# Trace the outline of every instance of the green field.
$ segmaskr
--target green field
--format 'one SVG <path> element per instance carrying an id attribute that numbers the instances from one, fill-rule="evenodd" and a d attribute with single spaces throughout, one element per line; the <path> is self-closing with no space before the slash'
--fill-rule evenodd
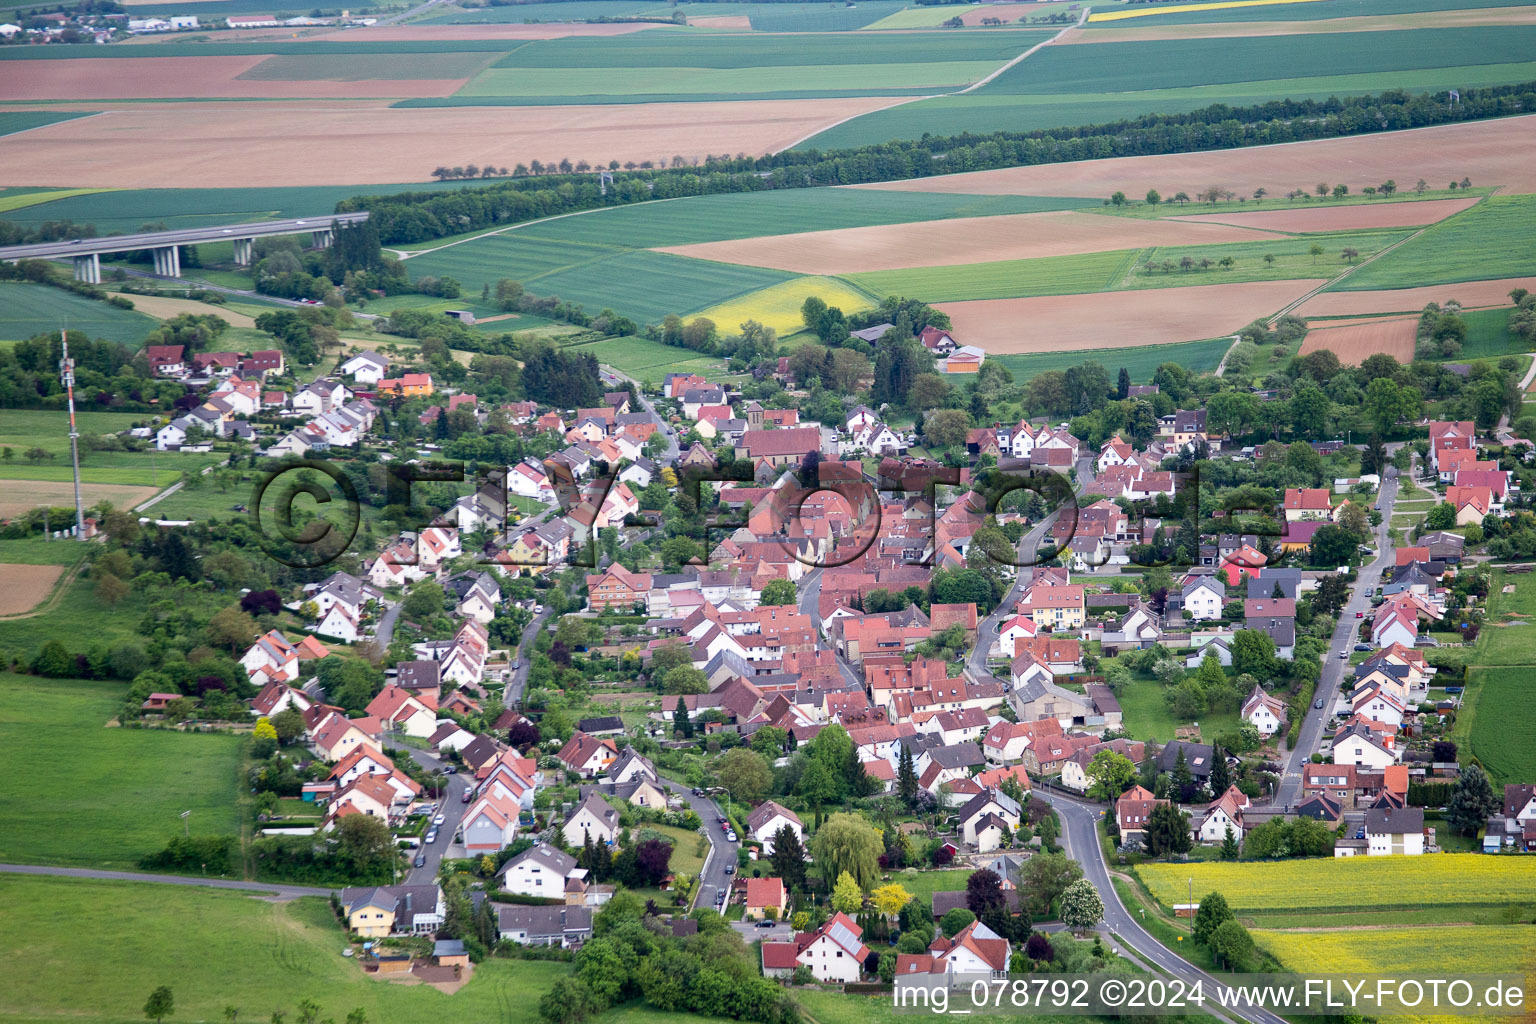
<path id="1" fill-rule="evenodd" d="M 610 339 L 573 348 L 573 352 L 592 355 L 600 361 L 637 380 L 659 382 L 668 372 L 719 373 L 723 363 L 722 358 L 691 355 L 685 350 L 637 337 Z"/>
<path id="2" fill-rule="evenodd" d="M 1510 334 L 1508 327 L 1509 309 L 1470 310 L 1461 314 L 1467 325 L 1468 331 L 1461 352 L 1451 359 L 1457 361 L 1479 358 L 1494 358 L 1526 351 L 1524 344 Z"/>
<path id="3" fill-rule="evenodd" d="M 809 98 L 819 95 L 920 95 L 933 90 L 965 86 L 984 77 L 997 67 L 996 61 L 937 61 L 908 64 L 797 65 L 791 68 L 776 66 L 746 68 L 679 67 L 599 68 L 492 68 L 478 75 L 455 94 L 455 98 L 506 97 L 521 102 L 532 99 L 586 104 L 607 97 L 637 102 L 699 101 L 751 96 L 793 96 Z M 791 90 L 783 88 L 787 75 L 795 85 Z"/>
<path id="4" fill-rule="evenodd" d="M 1089 360 L 1097 361 L 1115 375 L 1120 367 L 1125 367 L 1133 380 L 1139 382 L 1148 381 L 1159 365 L 1169 362 L 1177 363 L 1196 373 L 1214 370 L 1232 343 L 1229 337 L 1173 344 L 1113 349 L 1097 349 L 1066 352 L 989 355 L 988 359 L 1006 367 L 1017 381 L 1026 381 L 1035 374 L 1049 370 L 1062 370 Z"/>
<path id="5" fill-rule="evenodd" d="M 7 111 L 0 113 L 0 137 L 82 117 L 93 116 L 97 111 Z"/>
<path id="6" fill-rule="evenodd" d="M 1125 687 L 1118 697 L 1123 713 L 1124 727 L 1134 739 L 1155 740 L 1165 743 L 1175 738 L 1175 726 L 1186 723 L 1176 722 L 1168 710 L 1163 696 L 1164 687 L 1154 679 L 1136 676 L 1130 685 Z M 1204 714 L 1198 719 L 1204 742 L 1210 742 L 1213 737 L 1236 730 L 1240 718 L 1235 711 Z M 1116 363 L 1104 362 L 1114 373 L 1119 369 Z M 1139 379 L 1133 370 L 1132 379 Z"/>
<path id="7" fill-rule="evenodd" d="M 269 81 L 331 81 L 452 79 L 471 76 L 482 69 L 493 58 L 484 52 L 426 53 L 402 54 L 368 53 L 339 56 L 322 54 L 282 54 L 272 56 L 239 75 L 239 79 Z"/>
<path id="8" fill-rule="evenodd" d="M 168 838 L 181 828 L 180 812 L 191 809 L 191 829 L 205 833 L 228 833 L 236 828 L 237 766 L 241 741 L 233 736 L 105 727 L 119 709 L 126 685 L 51 679 L 0 673 L 0 760 L 7 783 L 7 797 L 0 805 L 0 861 L 131 869 L 139 857 L 161 849 Z"/>
<path id="9" fill-rule="evenodd" d="M 1523 782 L 1536 776 L 1536 747 L 1529 739 L 1536 717 L 1529 698 L 1536 683 L 1536 666 L 1525 665 L 1520 667 L 1474 668 L 1470 670 L 1465 704 L 1458 715 L 1457 732 L 1465 735 L 1470 751 L 1482 764 L 1497 787 L 1508 782 Z"/>
<path id="10" fill-rule="evenodd" d="M 468 295 L 502 277 L 519 280 L 535 295 L 555 295 L 583 303 L 591 313 L 608 306 L 643 321 L 704 309 L 757 289 L 792 279 L 795 275 L 769 269 L 724 264 L 647 251 L 651 248 L 792 232 L 1082 207 L 1088 200 L 1005 196 L 962 196 L 852 189 L 809 189 L 708 196 L 626 206 L 555 218 L 421 252 L 406 261 L 412 275 L 450 275 L 462 282 Z"/>
<path id="11" fill-rule="evenodd" d="M 423 24 L 498 24 L 532 22 L 578 21 L 598 17 L 649 17 L 669 19 L 678 11 L 692 18 L 749 15 L 753 30 L 776 32 L 809 32 L 846 31 L 860 28 L 902 9 L 906 0 L 864 0 L 851 8 L 840 2 L 794 2 L 772 3 L 714 2 L 672 5 L 654 0 L 574 0 L 570 2 L 516 4 L 497 7 L 485 7 L 434 16 L 423 20 Z M 665 32 L 669 29 L 654 29 L 648 31 Z"/>
<path id="12" fill-rule="evenodd" d="M 91 337 L 137 345 L 159 322 L 137 311 L 125 310 L 60 289 L 42 285 L 6 282 L 0 284 L 0 340 L 25 340 L 38 334 L 65 328 L 86 333 Z"/>
<path id="13" fill-rule="evenodd" d="M 1403 14 L 1447 10 L 1479 9 L 1514 6 L 1510 0 L 1328 0 L 1322 3 L 1288 4 L 1200 11 L 1167 11 L 1153 16 L 1109 22 L 1090 22 L 1091 29 L 1205 22 L 1287 21 L 1306 21 L 1365 16 Z"/>
<path id="14" fill-rule="evenodd" d="M 344 934 L 323 897 L 307 897 L 291 903 L 271 903 L 248 895 L 203 888 L 140 883 L 0 876 L 9 926 L 0 942 L 9 980 L 0 992 L 0 1020 L 65 1019 L 102 1024 L 141 1020 L 144 1000 L 155 986 L 166 983 L 175 991 L 176 1021 L 221 1021 L 225 1005 L 237 1007 L 240 1020 L 263 1021 L 280 1008 L 293 1020 L 300 1000 L 315 1000 L 323 1018 L 341 1020 L 356 1007 L 363 1007 L 371 1024 L 481 1024 L 491 1020 L 512 1024 L 536 1024 L 539 998 L 570 966 L 557 962 L 494 960 L 481 964 L 465 987 L 450 996 L 426 985 L 400 985 L 366 977 L 355 960 L 343 958 Z"/>
<path id="15" fill-rule="evenodd" d="M 1536 250 L 1529 244 L 1536 233 L 1536 196 L 1524 195 L 1496 196 L 1431 227 L 1396 250 L 1346 278 L 1338 290 L 1385 289 L 1531 275 L 1536 273 Z"/>
<path id="16" fill-rule="evenodd" d="M 72 479 L 69 457 L 67 414 L 64 410 L 0 410 L 0 447 L 13 448 L 13 457 L 0 468 L 0 477 L 16 480 L 59 481 Z M 172 483 L 182 472 L 199 470 L 224 458 L 217 454 L 185 454 L 147 450 L 140 452 L 99 452 L 81 449 L 82 480 L 92 483 L 162 486 Z M 149 413 L 77 412 L 77 427 L 83 436 L 115 433 L 154 420 Z M 36 446 L 52 453 L 55 458 L 35 465 L 25 461 L 24 452 Z"/>
<path id="17" fill-rule="evenodd" d="M 497 61 L 496 68 L 602 69 L 607 68 L 716 68 L 795 67 L 850 64 L 872 65 L 962 61 L 1006 62 L 1030 45 L 1027 33 L 962 33 L 944 32 L 854 36 L 744 35 L 719 36 L 710 34 L 650 31 L 609 37 L 568 37 L 537 41 Z M 1043 31 L 1034 42 L 1048 37 Z"/>

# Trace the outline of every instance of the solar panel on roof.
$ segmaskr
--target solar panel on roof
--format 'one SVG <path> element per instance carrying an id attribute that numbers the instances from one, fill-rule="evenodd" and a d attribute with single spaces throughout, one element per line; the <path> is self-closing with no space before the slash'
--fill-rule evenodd
<path id="1" fill-rule="evenodd" d="M 855 950 L 860 946 L 860 941 L 847 926 L 841 923 L 833 924 L 829 932 L 830 937 L 840 945 L 850 950 Z"/>

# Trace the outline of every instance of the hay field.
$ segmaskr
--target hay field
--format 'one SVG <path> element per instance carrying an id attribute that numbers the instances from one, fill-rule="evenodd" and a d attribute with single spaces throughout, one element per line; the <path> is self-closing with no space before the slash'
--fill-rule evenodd
<path id="1" fill-rule="evenodd" d="M 225 56 L 149 57 L 130 60 L 94 58 L 24 60 L 6 65 L 6 100 L 17 101 L 123 99 L 233 98 L 248 99 L 450 96 L 465 84 L 469 76 L 437 79 L 374 78 L 347 80 L 263 78 L 257 69 L 268 61 L 285 59 L 260 55 Z M 314 74 L 324 76 L 326 63 L 337 58 L 318 54 L 311 58 L 285 58 L 292 60 L 314 60 Z M 377 55 L 387 59 L 377 62 L 378 74 L 387 74 L 388 55 Z"/>
<path id="2" fill-rule="evenodd" d="M 58 565 L 29 565 L 0 563 L 0 616 L 14 615 L 30 611 L 46 598 L 66 567 Z"/>
<path id="3" fill-rule="evenodd" d="M 469 159 L 513 165 L 538 152 L 553 158 L 643 160 L 665 153 L 699 158 L 723 152 L 762 153 L 779 149 L 853 113 L 876 110 L 900 100 L 889 97 L 595 106 L 400 109 L 373 102 L 311 104 L 293 103 L 158 103 L 110 110 L 97 117 L 64 122 L 0 140 L 0 185 L 55 185 L 64 166 L 72 185 L 117 188 L 178 188 L 397 184 L 425 179 L 436 164 Z M 115 70 L 145 62 L 113 60 Z M 79 61 L 38 62 L 71 66 Z M 240 83 L 265 88 L 273 83 Z"/>
<path id="4" fill-rule="evenodd" d="M 1262 240 L 1276 237 L 1271 233 L 1213 224 L 1182 224 L 1173 219 L 1137 220 L 1074 212 L 1051 212 L 822 231 L 706 243 L 662 249 L 680 255 L 822 275 L 1038 258 L 1154 246 L 1197 245 Z"/>
<path id="5" fill-rule="evenodd" d="M 1451 299 L 1457 300 L 1466 308 L 1510 306 L 1509 291 L 1517 287 L 1536 292 L 1536 276 L 1456 283 L 1402 289 L 1325 292 L 1309 299 L 1298 308 L 1297 315 L 1305 317 L 1362 315 L 1371 313 L 1416 312 L 1432 301 L 1442 304 Z"/>
<path id="6" fill-rule="evenodd" d="M 1035 353 L 1133 347 L 1184 342 L 1233 332 L 1260 316 L 1267 316 L 1323 282 L 1305 280 L 1174 288 L 1153 290 L 943 303 L 936 306 L 951 316 L 955 336 L 990 353 Z"/>
<path id="7" fill-rule="evenodd" d="M 1359 230 L 1431 224 L 1469 208 L 1481 200 L 1470 198 L 1372 204 L 1359 204 L 1331 207 L 1324 203 L 1297 208 L 1293 205 L 1261 212 L 1244 212 L 1197 214 L 1171 218 L 1183 222 L 1225 224 L 1275 232 L 1298 233 Z"/>
<path id="8" fill-rule="evenodd" d="M 1382 353 L 1391 355 L 1401 363 L 1411 362 L 1414 355 L 1417 320 L 1411 317 L 1370 321 L 1366 323 L 1310 330 L 1300 348 L 1299 356 L 1326 349 L 1333 352 L 1344 365 L 1358 365 L 1371 355 Z"/>
<path id="9" fill-rule="evenodd" d="M 1261 186 L 1273 193 L 1340 180 L 1341 169 L 1353 188 L 1393 178 L 1401 185 L 1422 178 L 1438 185 L 1468 176 L 1478 186 L 1502 185 L 1508 193 L 1536 193 L 1536 162 L 1530 159 L 1531 138 L 1536 137 L 1536 115 L 1487 121 L 1233 150 L 1105 159 L 962 173 L 918 180 L 854 186 L 861 188 L 996 195 L 1108 195 L 1118 189 L 1137 196 L 1154 187 L 1166 194 L 1182 189 L 1191 191 L 1220 182 L 1247 191 Z"/>
<path id="10" fill-rule="evenodd" d="M 245 313 L 237 312 L 216 304 L 165 296 L 154 296 L 113 292 L 115 296 L 126 298 L 134 303 L 135 310 L 159 319 L 171 319 L 183 313 L 199 315 L 212 314 L 220 317 L 232 327 L 241 328 L 255 328 L 255 318 Z"/>
<path id="11" fill-rule="evenodd" d="M 6 479 L 0 487 L 0 517 L 13 516 L 41 506 L 65 507 L 73 505 L 73 483 L 68 481 L 47 481 Z M 148 499 L 160 490 L 156 487 L 82 482 L 81 489 L 82 502 L 87 508 L 103 500 L 111 501 L 117 508 L 129 508 Z"/>

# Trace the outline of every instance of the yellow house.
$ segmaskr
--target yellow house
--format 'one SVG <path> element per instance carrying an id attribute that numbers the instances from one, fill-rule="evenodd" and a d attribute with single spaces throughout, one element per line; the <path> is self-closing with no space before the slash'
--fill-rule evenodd
<path id="1" fill-rule="evenodd" d="M 393 931 L 398 900 L 383 889 L 363 889 L 356 891 L 361 894 L 350 903 L 344 903 L 349 930 L 365 938 L 388 937 Z"/>
<path id="2" fill-rule="evenodd" d="M 1079 585 L 1043 585 L 1033 588 L 1030 594 L 1031 618 L 1037 627 L 1056 629 L 1077 629 L 1082 627 L 1085 621 L 1085 601 L 1083 587 Z"/>
<path id="3" fill-rule="evenodd" d="M 744 904 L 743 920 L 760 920 L 766 918 L 780 920 L 784 919 L 787 902 L 787 895 L 782 879 L 775 877 L 767 878 L 750 878 L 746 880 L 746 890 Z"/>
<path id="4" fill-rule="evenodd" d="M 379 395 L 398 395 L 402 397 L 424 397 L 432 395 L 435 390 L 431 375 L 424 373 L 405 373 L 399 378 L 381 379 L 376 387 Z"/>

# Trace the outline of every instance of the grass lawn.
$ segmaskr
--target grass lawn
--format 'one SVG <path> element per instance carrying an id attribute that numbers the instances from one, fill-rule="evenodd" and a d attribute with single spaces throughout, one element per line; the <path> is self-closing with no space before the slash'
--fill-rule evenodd
<path id="1" fill-rule="evenodd" d="M 179 813 L 191 809 L 191 828 L 204 833 L 231 832 L 236 826 L 237 764 L 241 742 L 237 737 L 104 727 L 118 709 L 126 687 L 119 684 L 41 678 L 0 673 L 0 769 L 7 780 L 7 799 L 0 803 L 0 861 L 132 869 L 140 856 L 157 851 L 181 825 Z"/>
<path id="2" fill-rule="evenodd" d="M 972 873 L 972 869 L 941 869 L 939 870 L 920 870 L 914 875 L 898 872 L 892 874 L 891 881 L 902 886 L 914 895 L 922 896 L 931 902 L 932 895 L 937 892 L 959 891 L 965 889 L 967 880 Z"/>
<path id="3" fill-rule="evenodd" d="M 1163 696 L 1164 687 L 1154 679 L 1134 676 L 1132 683 L 1117 695 L 1122 709 L 1124 726 L 1133 738 L 1143 740 L 1154 739 L 1165 743 L 1175 738 L 1175 728 L 1181 724 L 1168 712 Z M 1239 717 L 1236 711 L 1202 715 L 1198 720 L 1204 742 L 1210 742 L 1213 737 L 1236 730 Z"/>
<path id="4" fill-rule="evenodd" d="M 286 1010 L 292 1020 L 300 1001 L 310 999 L 320 1004 L 322 1018 L 340 1019 L 361 1006 L 373 1024 L 479 1024 L 492 1020 L 510 1024 L 535 1024 L 540 996 L 569 968 L 565 963 L 495 960 L 478 965 L 471 980 L 452 996 L 425 985 L 402 985 L 366 978 L 355 961 L 342 958 L 343 934 L 324 898 L 311 897 L 284 904 L 216 890 L 150 884 L 0 876 L 0 891 L 11 910 L 0 948 L 10 968 L 0 998 L 0 1017 L 28 1020 L 56 1018 L 95 1022 L 140 1020 L 143 1001 L 155 984 L 170 984 L 176 1000 L 176 1020 L 207 1021 L 221 1019 L 224 1006 L 235 1006 L 244 1020 L 263 1020 L 276 1009 Z"/>
<path id="5" fill-rule="evenodd" d="M 674 841 L 669 867 L 671 871 L 697 875 L 702 869 L 705 857 L 694 852 L 701 837 L 697 832 L 678 827 L 647 823 L 638 827 L 653 830 L 661 833 Z"/>
<path id="6" fill-rule="evenodd" d="M 892 1019 L 890 994 L 860 995 L 820 989 L 801 989 L 794 992 L 794 999 L 800 1003 L 809 1018 L 818 1024 L 881 1024 Z M 1083 1020 L 1092 1018 L 1030 1014 L 1028 1020 L 1042 1024 L 1082 1024 Z M 1021 1019 L 1012 1015 L 968 1015 L 970 1021 L 985 1024 L 1000 1024 Z M 963 1001 L 961 992 L 955 992 L 951 1006 L 959 1007 Z"/>
<path id="7" fill-rule="evenodd" d="M 637 337 L 611 339 L 571 348 L 571 352 L 594 355 L 599 361 L 637 380 L 659 382 L 669 372 L 717 373 L 725 365 L 721 358 L 693 355 L 686 350 Z"/>
<path id="8" fill-rule="evenodd" d="M 79 576 L 59 596 L 58 602 L 45 614 L 24 618 L 6 620 L 0 624 L 0 653 L 30 659 L 47 640 L 58 639 L 71 651 L 82 653 L 97 644 L 110 645 L 122 640 L 139 639 L 137 628 L 148 605 L 141 593 L 131 593 L 115 606 L 109 606 L 94 595 L 95 581 Z M 181 606 L 208 601 L 209 593 L 203 589 L 175 592 L 173 599 Z"/>

